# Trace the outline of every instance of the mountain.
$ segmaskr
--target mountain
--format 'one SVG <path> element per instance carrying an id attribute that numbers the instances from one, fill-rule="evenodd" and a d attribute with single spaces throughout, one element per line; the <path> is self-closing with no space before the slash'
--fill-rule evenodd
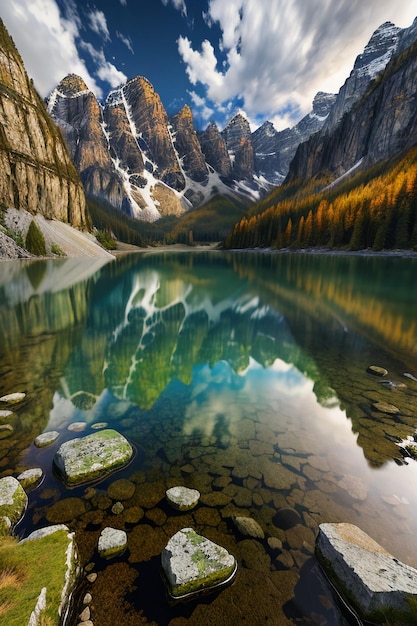
<path id="1" fill-rule="evenodd" d="M 298 147 L 283 185 L 267 197 L 253 206 L 248 213 L 235 227 L 225 243 L 225 247 L 271 246 L 276 248 L 339 247 L 354 250 L 368 248 L 375 250 L 417 248 L 417 17 L 411 27 L 400 31 L 388 22 L 375 32 L 363 55 L 357 58 L 354 69 L 339 93 L 330 115 L 342 104 L 345 109 L 340 121 L 326 121 L 321 129 Z M 353 84 L 359 85 L 356 100 L 347 98 Z M 378 73 L 374 72 L 375 67 L 382 68 Z"/>
<path id="2" fill-rule="evenodd" d="M 24 209 L 33 214 L 38 213 L 48 219 L 54 218 L 82 229 L 87 225 L 84 191 L 76 170 L 72 162 L 62 135 L 46 111 L 45 106 L 28 77 L 22 60 L 2 21 L 0 20 L 0 190 L 0 206 Z"/>
<path id="3" fill-rule="evenodd" d="M 88 195 L 106 201 L 130 217 L 146 221 L 155 221 L 164 216 L 179 216 L 206 203 L 217 196 L 226 196 L 245 202 L 258 200 L 284 179 L 296 147 L 322 126 L 334 97 L 328 94 L 317 94 L 313 104 L 313 111 L 293 129 L 278 134 L 270 122 L 253 134 L 248 121 L 241 113 L 234 116 L 222 131 L 211 121 L 204 131 L 196 132 L 190 107 L 186 106 L 169 119 L 159 96 L 146 78 L 138 76 L 109 93 L 103 105 L 99 103 L 95 95 L 79 76 L 71 75 L 65 77 L 51 93 L 47 100 L 48 111 L 65 135 L 73 159 Z M 272 146 L 266 145 L 272 135 L 274 141 Z"/>
<path id="4" fill-rule="evenodd" d="M 261 176 L 277 185 L 281 184 L 288 172 L 290 163 L 295 154 L 298 145 L 322 128 L 326 121 L 336 100 L 336 95 L 318 91 L 314 99 L 312 111 L 298 122 L 294 127 L 277 132 L 271 122 L 266 122 L 253 133 L 252 141 L 255 152 L 255 158 L 258 172 Z"/>
<path id="5" fill-rule="evenodd" d="M 342 118 L 366 92 L 372 80 L 385 68 L 398 46 L 403 30 L 397 27 L 392 22 L 387 22 L 383 24 L 374 32 L 365 48 L 363 53 L 359 54 L 356 59 L 352 71 L 337 95 L 335 103 L 323 127 L 324 132 L 330 132 L 335 128 Z"/>
<path id="6" fill-rule="evenodd" d="M 338 109 L 338 102 L 344 101 L 345 112 L 338 123 L 330 122 L 306 142 L 300 145 L 292 162 L 286 182 L 290 182 L 299 179 L 308 180 L 324 171 L 334 179 L 344 175 L 354 168 L 365 168 L 387 159 L 415 145 L 417 141 L 417 121 L 415 113 L 415 104 L 417 96 L 417 17 L 412 28 L 399 31 L 389 23 L 384 24 L 372 37 L 373 46 L 368 45 L 365 53 L 357 58 L 353 72 L 340 91 L 331 115 Z M 358 86 L 357 95 L 364 91 L 362 97 L 357 97 L 355 102 L 348 104 L 347 94 L 352 90 L 349 86 L 351 81 Z M 370 68 L 380 67 L 388 56 L 391 60 L 376 76 Z M 405 49 L 401 43 L 403 36 L 410 45 Z M 382 55 L 375 55 L 385 50 Z"/>

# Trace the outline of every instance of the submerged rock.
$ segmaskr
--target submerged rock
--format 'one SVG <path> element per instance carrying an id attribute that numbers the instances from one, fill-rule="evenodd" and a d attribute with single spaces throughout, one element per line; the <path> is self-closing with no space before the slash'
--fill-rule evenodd
<path id="1" fill-rule="evenodd" d="M 195 532 L 192 528 L 184 528 L 172 536 L 161 555 L 162 566 L 169 593 L 173 599 L 178 599 L 194 595 L 200 592 L 224 585 L 232 581 L 238 568 L 235 558 L 227 550 Z"/>
<path id="2" fill-rule="evenodd" d="M 237 516 L 232 518 L 235 525 L 240 532 L 242 534 L 250 537 L 264 539 L 265 535 L 264 532 L 258 523 L 253 519 L 249 517 L 243 517 Z"/>
<path id="3" fill-rule="evenodd" d="M 372 405 L 374 409 L 380 412 L 381 412 L 394 415 L 400 412 L 400 409 L 394 405 L 384 402 L 377 402 Z"/>
<path id="4" fill-rule="evenodd" d="M 168 502 L 174 509 L 182 511 L 187 511 L 193 509 L 198 503 L 201 494 L 198 490 L 192 489 L 182 486 L 176 486 L 171 488 L 166 491 L 166 497 Z"/>
<path id="5" fill-rule="evenodd" d="M 0 479 L 0 517 L 8 517 L 13 527 L 22 517 L 26 508 L 28 500 L 27 496 L 23 488 L 17 479 L 10 476 L 8 476 Z"/>
<path id="6" fill-rule="evenodd" d="M 9 404 L 15 404 L 22 401 L 25 398 L 26 394 L 22 392 L 15 392 L 17 393 L 13 393 L 5 395 L 1 397 L 0 398 L 0 402 L 3 402 Z"/>
<path id="7" fill-rule="evenodd" d="M 391 616 L 393 610 L 397 612 L 398 621 L 411 613 L 406 597 L 413 597 L 417 602 L 417 570 L 397 560 L 363 531 L 354 525 L 345 523 L 333 524 L 320 524 L 316 545 L 316 554 L 332 581 L 349 602 L 351 602 L 364 618 L 374 620 L 379 613 L 388 612 Z"/>
<path id="8" fill-rule="evenodd" d="M 67 484 L 71 486 L 98 479 L 127 464 L 133 455 L 133 449 L 127 440 L 117 431 L 110 429 L 106 429 L 81 438 L 71 440 L 62 444 L 54 456 L 54 465 Z"/>
<path id="9" fill-rule="evenodd" d="M 380 377 L 386 376 L 388 374 L 388 370 L 382 367 L 374 365 L 370 365 L 367 369 L 367 372 Z"/>

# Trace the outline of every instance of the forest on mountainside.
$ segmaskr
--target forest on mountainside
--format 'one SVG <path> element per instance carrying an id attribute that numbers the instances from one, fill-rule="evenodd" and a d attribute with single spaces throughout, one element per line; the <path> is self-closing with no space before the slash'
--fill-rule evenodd
<path id="1" fill-rule="evenodd" d="M 325 177 L 311 180 L 306 186 L 299 180 L 278 188 L 266 199 L 256 205 L 234 227 L 232 232 L 224 241 L 224 248 L 249 248 L 264 247 L 278 249 L 301 249 L 315 247 L 337 248 L 349 250 L 370 249 L 375 251 L 394 249 L 417 249 L 417 147 L 389 163 L 380 163 L 334 185 L 326 184 Z"/>

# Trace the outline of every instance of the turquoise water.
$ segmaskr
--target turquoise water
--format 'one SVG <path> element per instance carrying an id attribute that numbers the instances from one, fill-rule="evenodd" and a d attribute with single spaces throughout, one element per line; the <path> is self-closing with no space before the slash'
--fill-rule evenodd
<path id="1" fill-rule="evenodd" d="M 0 263 L 0 395 L 22 390 L 28 395 L 5 422 L 12 426 L 0 432 L 0 475 L 14 474 L 37 465 L 44 470 L 43 482 L 30 492 L 28 512 L 17 530 L 23 536 L 36 527 L 63 522 L 75 531 L 83 567 L 91 563 L 99 578 L 88 588 L 94 598 L 93 619 L 96 625 L 129 624 L 345 624 L 314 559 L 314 543 L 319 523 L 344 521 L 356 524 L 398 558 L 416 567 L 417 461 L 405 460 L 398 442 L 414 436 L 417 426 L 417 328 L 416 259 L 295 254 L 196 252 L 150 253 L 127 255 L 109 263 L 88 259 Z M 160 574 L 160 554 L 172 534 L 188 525 L 234 553 L 240 566 L 234 584 L 217 594 L 178 606 L 168 604 Z M 131 465 L 98 483 L 68 490 L 52 471 L 53 454 L 62 441 L 87 434 L 107 423 L 130 440 L 136 453 Z M 128 551 L 116 561 L 102 563 L 96 553 L 97 537 L 105 526 L 124 528 L 128 534 Z M 196 510 L 182 515 L 168 509 L 164 490 L 178 484 L 199 489 L 202 498 Z M 240 536 L 233 522 L 233 516 L 252 516 L 266 533 L 263 540 Z M 53 446 L 39 450 L 32 442 L 39 433 L 55 429 L 61 434 Z M 390 372 L 382 379 L 367 372 L 368 365 L 382 366 Z M 396 406 L 399 412 L 391 414 L 374 407 L 379 401 Z M 122 477 L 133 486 L 128 497 L 118 488 Z M 125 506 L 121 515 L 111 512 L 117 499 Z M 81 433 L 71 429 L 75 422 L 83 422 Z M 73 623 L 78 623 L 75 605 Z"/>

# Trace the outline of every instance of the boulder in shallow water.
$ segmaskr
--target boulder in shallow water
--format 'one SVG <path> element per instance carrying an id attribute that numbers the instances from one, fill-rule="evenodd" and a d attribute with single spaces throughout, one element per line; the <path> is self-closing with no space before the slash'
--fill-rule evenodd
<path id="1" fill-rule="evenodd" d="M 100 535 L 98 543 L 98 551 L 100 556 L 104 558 L 109 559 L 119 555 L 126 549 L 127 543 L 127 535 L 125 531 L 108 527 L 103 529 Z"/>
<path id="2" fill-rule="evenodd" d="M 320 525 L 316 545 L 316 553 L 318 558 L 329 577 L 347 601 L 353 604 L 364 618 L 373 621 L 386 612 L 393 620 L 401 623 L 411 616 L 407 597 L 414 598 L 417 603 L 417 570 L 397 560 L 381 546 L 355 525 L 344 523 L 328 523 Z"/>
<path id="3" fill-rule="evenodd" d="M 48 431 L 37 436 L 34 441 L 35 446 L 39 448 L 47 447 L 55 442 L 59 436 L 59 432 L 57 431 Z"/>
<path id="4" fill-rule="evenodd" d="M 230 583 L 234 578 L 237 568 L 236 560 L 227 550 L 195 532 L 192 528 L 184 528 L 172 536 L 161 555 L 162 566 L 169 594 L 173 599 L 180 599 L 192 596 Z"/>
<path id="5" fill-rule="evenodd" d="M 103 477 L 127 464 L 133 455 L 133 449 L 124 436 L 112 429 L 106 429 L 86 436 L 68 441 L 62 444 L 54 456 L 54 466 L 67 484 L 71 486 L 98 479 Z"/>
<path id="6" fill-rule="evenodd" d="M 379 377 L 383 377 L 387 375 L 389 371 L 385 368 L 378 366 L 374 365 L 370 365 L 367 369 L 367 372 Z"/>
<path id="7" fill-rule="evenodd" d="M 8 518 L 13 526 L 19 522 L 25 511 L 28 500 L 27 496 L 23 488 L 17 479 L 11 476 L 8 476 L 0 479 L 0 516 Z"/>
<path id="8" fill-rule="evenodd" d="M 31 468 L 33 469 L 28 469 L 24 471 L 18 475 L 17 479 L 25 490 L 40 482 L 43 476 L 43 472 L 41 468 Z"/>
<path id="9" fill-rule="evenodd" d="M 200 497 L 200 493 L 198 490 L 192 489 L 182 486 L 174 486 L 166 491 L 166 497 L 168 502 L 174 509 L 182 511 L 187 511 L 193 509 L 198 503 Z"/>
<path id="10" fill-rule="evenodd" d="M 26 394 L 22 392 L 15 392 L 17 393 L 13 393 L 5 395 L 1 397 L 0 398 L 0 402 L 3 402 L 9 404 L 15 404 L 20 402 L 25 398 Z"/>

